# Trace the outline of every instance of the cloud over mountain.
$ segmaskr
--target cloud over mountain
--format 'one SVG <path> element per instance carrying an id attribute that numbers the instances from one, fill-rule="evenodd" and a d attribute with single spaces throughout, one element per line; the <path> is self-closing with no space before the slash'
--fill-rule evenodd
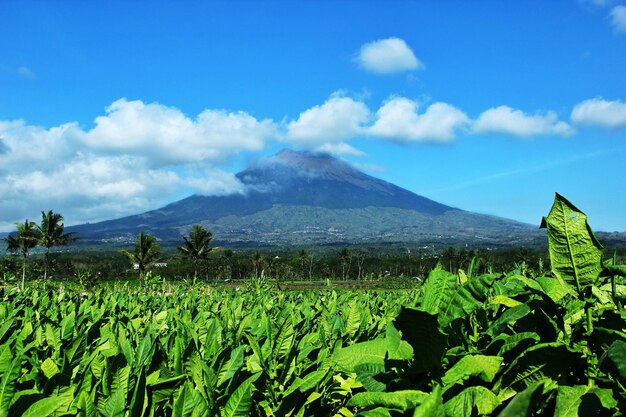
<path id="1" fill-rule="evenodd" d="M 574 134 L 574 128 L 552 111 L 531 114 L 504 105 L 487 109 L 474 120 L 458 107 L 444 102 L 424 103 L 407 97 L 393 96 L 372 110 L 363 98 L 355 98 L 336 92 L 322 103 L 301 111 L 297 117 L 278 122 L 268 118 L 260 119 L 244 111 L 205 109 L 193 117 L 172 106 L 135 100 L 120 99 L 108 106 L 89 129 L 72 121 L 51 127 L 31 125 L 22 120 L 0 121 L 0 230 L 11 229 L 14 222 L 39 215 L 40 210 L 53 209 L 62 212 L 69 223 L 92 221 L 134 213 L 164 204 L 183 194 L 221 195 L 246 193 L 246 186 L 228 170 L 232 158 L 238 154 L 257 152 L 278 141 L 302 149 L 318 150 L 341 156 L 364 157 L 365 153 L 354 144 L 355 139 L 409 143 L 431 142 L 448 143 L 463 135 L 498 133 L 523 138 L 539 135 L 564 136 Z M 570 114 L 572 124 L 614 129 L 626 127 L 626 102 L 594 98 L 578 103 Z"/>

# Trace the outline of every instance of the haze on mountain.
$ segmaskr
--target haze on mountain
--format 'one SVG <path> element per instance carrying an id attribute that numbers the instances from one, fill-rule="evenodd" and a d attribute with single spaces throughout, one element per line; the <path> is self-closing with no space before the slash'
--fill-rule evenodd
<path id="1" fill-rule="evenodd" d="M 472 247 L 529 245 L 537 242 L 543 234 L 534 226 L 494 216 L 473 213 L 442 204 L 361 172 L 347 163 L 327 154 L 285 149 L 275 155 L 258 161 L 236 175 L 246 188 L 246 193 L 223 196 L 194 195 L 152 211 L 119 219 L 70 227 L 84 243 L 106 242 L 123 244 L 134 240 L 139 230 L 154 235 L 164 243 L 176 244 L 193 225 L 200 224 L 212 231 L 217 243 L 235 246 L 286 246 L 299 245 L 413 243 L 428 245 L 467 245 Z"/>

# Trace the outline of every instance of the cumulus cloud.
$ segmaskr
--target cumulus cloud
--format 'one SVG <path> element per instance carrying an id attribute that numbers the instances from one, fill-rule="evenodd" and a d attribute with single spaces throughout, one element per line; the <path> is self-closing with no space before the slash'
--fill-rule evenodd
<path id="1" fill-rule="evenodd" d="M 571 114 L 571 119 L 574 123 L 583 125 L 596 126 L 611 129 L 616 129 L 626 127 L 626 103 L 619 100 L 610 101 L 602 98 L 596 98 L 583 101 L 575 106 Z"/>
<path id="2" fill-rule="evenodd" d="M 356 60 L 360 67 L 368 71 L 379 74 L 392 74 L 407 71 L 423 69 L 425 67 L 409 47 L 404 40 L 394 37 L 380 40 L 362 45 Z"/>
<path id="3" fill-rule="evenodd" d="M 440 102 L 432 104 L 422 113 L 418 113 L 419 106 L 417 102 L 406 98 L 396 97 L 386 102 L 376 113 L 376 121 L 368 130 L 369 134 L 386 139 L 403 142 L 422 141 L 447 142 L 454 139 L 456 131 L 470 122 L 469 117 L 463 112 L 450 104 Z"/>
<path id="4" fill-rule="evenodd" d="M 501 133 L 521 137 L 527 137 L 539 135 L 551 135 L 568 136 L 574 133 L 573 128 L 566 122 L 560 121 L 556 113 L 551 111 L 541 114 L 530 115 L 520 111 L 504 105 L 484 111 L 473 124 L 473 131 L 476 133 Z"/>
<path id="5" fill-rule="evenodd" d="M 626 6 L 620 5 L 613 8 L 610 13 L 611 23 L 615 31 L 621 33 L 626 33 Z"/>
<path id="6" fill-rule="evenodd" d="M 287 125 L 286 140 L 292 143 L 316 148 L 331 143 L 339 143 L 363 133 L 363 126 L 368 120 L 370 116 L 370 111 L 364 103 L 348 97 L 333 95 L 326 102 L 303 111 L 296 120 L 291 122 Z"/>
<path id="7" fill-rule="evenodd" d="M 206 169 L 195 169 L 191 170 L 190 175 L 185 177 L 184 184 L 193 189 L 199 194 L 204 195 L 216 195 L 245 194 L 247 190 L 244 184 L 240 182 L 238 178 L 233 174 L 219 169 L 211 168 Z"/>
<path id="8" fill-rule="evenodd" d="M 362 157 L 366 155 L 364 152 L 344 142 L 340 142 L 338 143 L 327 143 L 320 146 L 316 149 L 316 151 L 328 153 L 335 155 L 354 156 L 358 157 Z"/>
<path id="9" fill-rule="evenodd" d="M 184 115 L 180 110 L 154 103 L 150 104 L 122 99 L 115 102 L 106 109 L 105 115 L 96 118 L 94 127 L 86 131 L 73 122 L 49 128 L 29 125 L 21 120 L 0 122 L 0 220 L 4 229 L 25 217 L 37 218 L 41 210 L 53 209 L 63 214 L 68 224 L 100 220 L 132 214 L 160 206 L 169 202 L 184 189 L 204 194 L 243 193 L 243 186 L 234 175 L 223 170 L 230 157 L 241 151 L 259 151 L 276 133 L 277 126 L 270 120 L 258 120 L 246 112 L 229 112 L 222 110 L 204 110 L 194 120 Z"/>
<path id="10" fill-rule="evenodd" d="M 193 120 L 177 109 L 156 103 L 146 104 L 140 101 L 129 101 L 122 99 L 115 102 L 105 110 L 107 114 L 96 118 L 96 126 L 84 136 L 85 143 L 88 147 L 102 151 L 121 152 L 146 156 L 153 166 L 165 166 L 184 163 L 206 161 L 221 161 L 231 153 L 241 151 L 257 151 L 262 149 L 267 140 L 276 135 L 276 126 L 273 121 L 267 119 L 260 121 L 245 112 L 227 112 L 223 110 L 204 110 Z"/>

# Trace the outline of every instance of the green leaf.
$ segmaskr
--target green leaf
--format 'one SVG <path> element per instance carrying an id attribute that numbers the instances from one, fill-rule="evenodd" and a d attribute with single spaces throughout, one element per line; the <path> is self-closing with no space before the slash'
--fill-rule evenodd
<path id="1" fill-rule="evenodd" d="M 391 417 L 391 415 L 388 409 L 384 407 L 379 407 L 369 410 L 360 411 L 358 415 L 358 416 L 367 417 Z M 344 414 L 337 414 L 342 416 L 346 414 Z"/>
<path id="2" fill-rule="evenodd" d="M 61 325 L 61 339 L 65 341 L 69 340 L 72 338 L 75 326 L 75 319 L 76 315 L 73 310 L 70 314 L 65 316 L 61 322 L 60 327 Z"/>
<path id="3" fill-rule="evenodd" d="M 31 405 L 24 413 L 21 417 L 47 417 L 51 415 L 65 405 L 64 401 L 57 396 L 52 396 L 40 400 Z"/>
<path id="4" fill-rule="evenodd" d="M 578 294 L 582 294 L 582 289 L 595 283 L 602 269 L 602 257 L 603 247 L 597 239 L 587 222 L 587 216 L 566 199 L 557 193 L 552 207 L 548 216 L 543 218 L 541 227 L 547 229 L 551 267 L 554 274 L 561 279 L 576 286 Z"/>
<path id="5" fill-rule="evenodd" d="M 520 302 L 512 298 L 501 295 L 497 295 L 491 300 L 491 304 L 496 305 L 503 305 L 507 307 L 514 307 L 521 304 Z"/>
<path id="6" fill-rule="evenodd" d="M 542 388 L 544 384 L 544 381 L 539 381 L 529 386 L 523 391 L 514 396 L 503 410 L 498 415 L 498 417 L 525 417 L 530 416 L 534 409 L 542 394 Z"/>
<path id="7" fill-rule="evenodd" d="M 20 357 L 15 357 L 11 362 L 7 369 L 4 371 L 0 380 L 0 417 L 8 417 L 9 406 L 16 392 L 16 388 L 17 380 L 20 374 L 21 366 L 21 362 Z"/>
<path id="8" fill-rule="evenodd" d="M 285 391 L 284 396 L 285 397 L 291 394 L 297 390 L 302 393 L 309 391 L 316 387 L 316 385 L 320 383 L 327 373 L 327 371 L 323 370 L 317 370 L 307 374 L 303 378 L 297 377 L 295 381 L 291 385 L 287 391 Z"/>
<path id="9" fill-rule="evenodd" d="M 361 322 L 360 307 L 357 303 L 355 298 L 351 303 L 348 311 L 346 324 L 345 329 L 345 334 L 352 338 L 360 328 Z"/>
<path id="10" fill-rule="evenodd" d="M 172 417 L 189 417 L 192 413 L 196 407 L 196 401 L 193 395 L 194 388 L 188 380 L 180 389 L 179 394 L 175 400 L 173 406 L 173 410 Z"/>
<path id="11" fill-rule="evenodd" d="M 41 365 L 41 369 L 45 376 L 49 379 L 60 372 L 59 368 L 58 367 L 51 358 L 47 358 Z"/>
<path id="12" fill-rule="evenodd" d="M 490 414 L 499 406 L 500 402 L 495 394 L 487 388 L 480 386 L 472 386 L 462 391 L 445 403 L 444 408 L 446 416 L 457 417 L 471 417 L 474 409 L 476 409 L 479 415 L 483 415 Z"/>
<path id="13" fill-rule="evenodd" d="M 424 402 L 424 401 L 429 395 L 421 391 L 415 390 L 403 390 L 405 391 L 383 392 L 363 392 L 355 394 L 348 402 L 347 405 L 353 407 L 372 407 L 381 406 L 403 411 L 409 410 Z"/>
<path id="14" fill-rule="evenodd" d="M 607 356 L 613 363 L 622 379 L 626 381 L 626 342 L 618 340 L 613 342 L 609 348 L 607 352 Z"/>
<path id="15" fill-rule="evenodd" d="M 444 417 L 444 408 L 442 403 L 441 388 L 438 384 L 434 389 L 433 392 L 428 395 L 420 405 L 416 407 L 412 417 Z"/>
<path id="16" fill-rule="evenodd" d="M 133 366 L 135 371 L 141 368 L 142 366 L 147 365 L 146 362 L 151 355 L 151 353 L 153 346 L 153 342 L 150 334 L 147 334 L 141 341 L 138 345 Z M 167 313 L 168 312 L 162 312 Z"/>
<path id="17" fill-rule="evenodd" d="M 244 351 L 247 346 L 243 345 L 232 350 L 231 353 L 230 359 L 221 366 L 218 374 L 218 378 L 217 385 L 220 386 L 232 378 L 239 369 L 243 366 L 244 360 Z"/>
<path id="18" fill-rule="evenodd" d="M 95 399 L 96 389 L 91 394 L 86 391 L 81 391 L 78 397 L 78 402 L 77 407 L 80 412 L 79 415 L 82 417 L 97 417 L 97 409 L 95 405 Z M 140 415 L 130 414 L 131 417 L 140 417 Z"/>
<path id="19" fill-rule="evenodd" d="M 524 351 L 521 355 L 512 362 L 499 379 L 497 386 L 504 388 L 510 387 L 519 392 L 529 386 L 548 378 L 555 380 L 559 380 L 560 376 L 568 372 L 581 366 L 579 354 L 570 350 L 564 345 L 557 343 L 546 343 L 533 346 Z"/>
<path id="20" fill-rule="evenodd" d="M 132 398 L 129 407 L 130 411 L 129 416 L 132 417 L 141 417 L 144 413 L 147 406 L 148 401 L 146 387 L 146 379 L 145 368 L 142 368 L 140 372 L 134 389 Z"/>
<path id="21" fill-rule="evenodd" d="M 253 375 L 244 381 L 232 394 L 225 405 L 221 413 L 222 417 L 248 416 L 252 405 L 252 394 L 255 389 L 253 384 L 259 377 L 262 373 L 258 373 Z"/>
<path id="22" fill-rule="evenodd" d="M 100 413 L 107 417 L 123 417 L 125 412 L 125 392 L 121 390 L 118 390 L 113 393 L 99 409 Z"/>
<path id="23" fill-rule="evenodd" d="M 543 291 L 556 303 L 563 299 L 566 295 L 571 294 L 576 294 L 572 286 L 563 280 L 557 277 L 539 277 L 535 279 L 540 285 Z"/>
<path id="24" fill-rule="evenodd" d="M 611 389 L 604 389 L 596 387 L 591 387 L 584 385 L 578 385 L 573 387 L 565 386 L 559 386 L 557 396 L 554 417 L 576 417 L 580 415 L 590 415 L 590 413 L 595 413 L 600 414 L 603 408 L 611 409 L 617 406 L 617 402 L 613 397 Z M 589 395 L 595 397 L 598 401 L 585 401 Z M 581 409 L 584 409 L 585 413 L 580 413 Z"/>
<path id="25" fill-rule="evenodd" d="M 456 288 L 460 285 L 457 282 L 457 276 L 450 273 L 442 269 L 441 265 L 437 265 L 437 267 L 430 272 L 423 286 L 423 295 L 421 301 L 421 309 L 426 312 L 432 314 L 436 314 L 444 310 L 450 305 L 450 301 L 455 293 Z"/>
<path id="26" fill-rule="evenodd" d="M 477 376 L 482 380 L 486 382 L 491 382 L 500 368 L 503 358 L 495 356 L 473 355 L 467 355 L 462 358 L 451 368 L 446 372 L 442 379 L 442 383 L 444 384 L 444 390 L 449 386 L 471 376 Z"/>
<path id="27" fill-rule="evenodd" d="M 354 344 L 346 347 L 335 350 L 333 357 L 333 361 L 338 369 L 348 372 L 354 372 L 359 365 L 372 364 L 384 366 L 385 359 L 387 351 L 387 343 L 385 339 L 379 338 L 373 340 Z"/>
<path id="28" fill-rule="evenodd" d="M 386 327 L 386 334 L 385 338 L 387 345 L 388 359 L 393 360 L 408 360 L 413 358 L 413 349 L 409 343 L 401 339 L 401 336 L 397 329 L 390 322 Z"/>
<path id="29" fill-rule="evenodd" d="M 441 324 L 442 328 L 447 326 L 456 319 L 466 317 L 472 313 L 481 306 L 486 299 L 490 288 L 497 275 L 493 274 L 488 274 L 470 278 L 464 285 L 457 285 L 451 288 L 449 301 L 440 310 L 438 319 Z"/>

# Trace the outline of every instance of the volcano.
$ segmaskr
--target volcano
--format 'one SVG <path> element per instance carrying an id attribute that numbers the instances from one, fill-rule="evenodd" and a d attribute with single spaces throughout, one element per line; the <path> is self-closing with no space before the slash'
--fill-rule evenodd
<path id="1" fill-rule="evenodd" d="M 299 152 L 286 149 L 270 157 L 261 160 L 235 175 L 245 187 L 246 193 L 223 196 L 193 195 L 156 210 L 123 218 L 67 228 L 85 242 L 127 243 L 134 240 L 139 231 L 154 235 L 164 243 L 180 241 L 193 225 L 200 224 L 212 231 L 217 242 L 222 244 L 252 246 L 269 246 L 337 244 L 369 244 L 399 242 L 447 245 L 469 244 L 483 246 L 519 245 L 533 241 L 539 236 L 536 227 L 504 218 L 474 213 L 447 206 L 362 172 L 343 161 L 325 153 Z"/>

